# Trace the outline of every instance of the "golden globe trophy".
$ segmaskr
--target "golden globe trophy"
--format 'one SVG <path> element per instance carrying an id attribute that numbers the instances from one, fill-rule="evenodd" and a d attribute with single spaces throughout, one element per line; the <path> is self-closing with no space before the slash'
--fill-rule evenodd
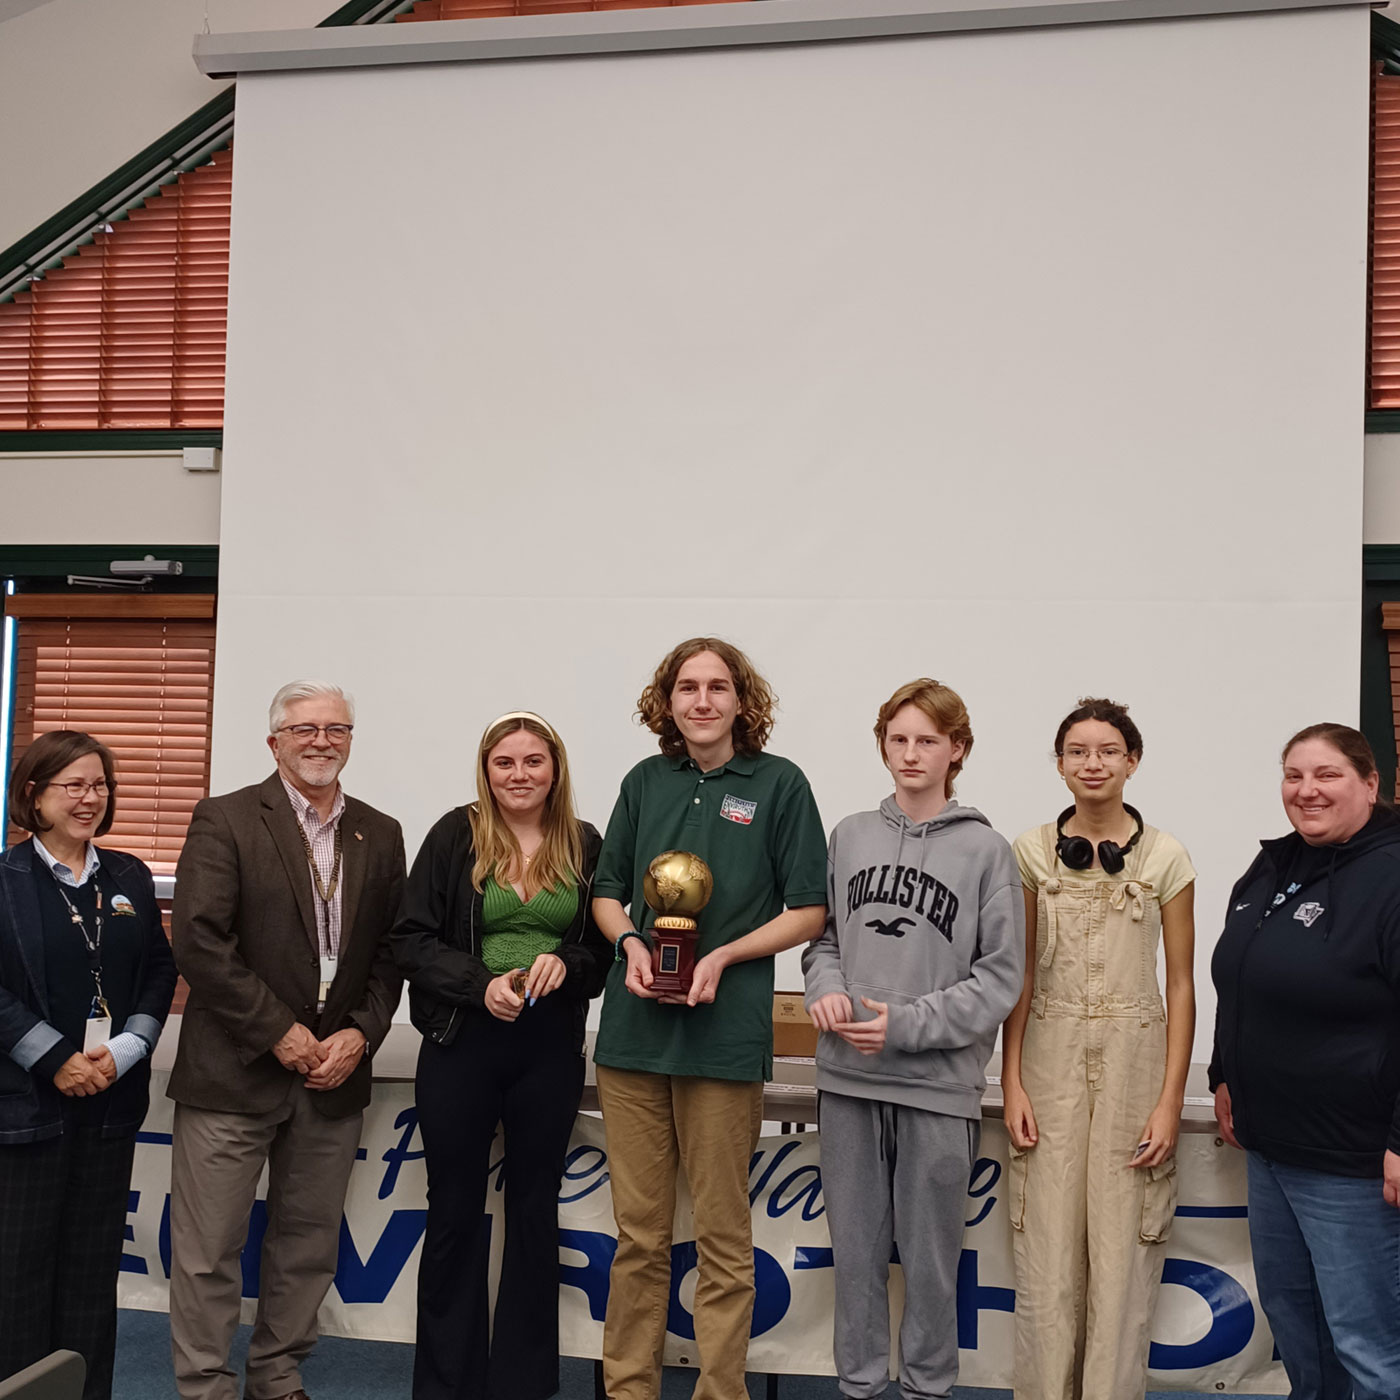
<path id="1" fill-rule="evenodd" d="M 696 916 L 703 910 L 713 894 L 713 875 L 705 861 L 693 853 L 681 851 L 667 851 L 651 860 L 643 880 L 643 897 L 656 916 L 651 928 L 653 963 L 653 991 L 666 995 L 687 995 L 691 987 L 698 931 Z"/>

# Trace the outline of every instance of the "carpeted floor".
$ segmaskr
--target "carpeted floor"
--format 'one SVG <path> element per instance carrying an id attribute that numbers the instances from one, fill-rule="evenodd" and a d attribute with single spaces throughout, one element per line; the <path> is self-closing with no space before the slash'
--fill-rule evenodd
<path id="1" fill-rule="evenodd" d="M 324 1338 L 302 1371 L 311 1400 L 383 1400 L 410 1395 L 413 1348 L 407 1344 Z M 177 1400 L 170 1364 L 168 1317 L 164 1314 L 121 1310 L 113 1400 Z M 778 1400 L 840 1400 L 835 1380 L 828 1377 L 784 1376 L 778 1381 Z M 561 1400 L 594 1400 L 594 1362 L 566 1357 L 561 1363 Z M 694 1371 L 674 1367 L 666 1372 L 661 1400 L 685 1400 L 692 1392 Z M 953 1392 L 957 1400 L 1012 1400 L 1010 1391 L 959 1387 Z M 752 1400 L 766 1400 L 766 1377 L 750 1376 L 749 1387 Z M 240 1366 L 249 1331 L 241 1327 L 234 1348 L 234 1366 Z M 1194 1400 L 1184 1392 L 1163 1393 L 1148 1400 Z M 892 1385 L 887 1395 L 897 1398 L 898 1390 Z M 1254 1397 L 1258 1400 L 1283 1400 L 1279 1397 Z"/>

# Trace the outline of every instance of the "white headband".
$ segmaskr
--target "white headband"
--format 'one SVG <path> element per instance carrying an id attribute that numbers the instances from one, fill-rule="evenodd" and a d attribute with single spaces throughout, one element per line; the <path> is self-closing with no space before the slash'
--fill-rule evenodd
<path id="1" fill-rule="evenodd" d="M 539 715 L 533 712 L 521 710 L 517 710 L 500 715 L 487 726 L 486 734 L 505 721 L 516 719 L 524 719 L 533 721 L 542 726 L 558 744 L 558 737 L 552 726 Z"/>

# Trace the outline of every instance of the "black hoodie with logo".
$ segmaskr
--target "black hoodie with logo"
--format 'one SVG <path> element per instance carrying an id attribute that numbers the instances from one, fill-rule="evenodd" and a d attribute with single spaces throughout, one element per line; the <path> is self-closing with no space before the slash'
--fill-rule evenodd
<path id="1" fill-rule="evenodd" d="M 1211 960 L 1218 1008 L 1209 1084 L 1229 1086 L 1236 1134 L 1242 1145 L 1280 1163 L 1349 1177 L 1380 1178 L 1386 1149 L 1400 1151 L 1400 817 L 1379 807 L 1364 828 L 1346 843 L 1312 848 L 1297 833 L 1261 843 L 1261 852 L 1231 894 L 1224 928 Z"/>

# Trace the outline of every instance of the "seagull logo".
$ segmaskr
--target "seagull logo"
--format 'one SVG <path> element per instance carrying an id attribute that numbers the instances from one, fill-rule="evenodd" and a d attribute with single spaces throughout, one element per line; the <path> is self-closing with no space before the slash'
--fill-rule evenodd
<path id="1" fill-rule="evenodd" d="M 914 920 L 904 916 L 900 916 L 887 923 L 877 918 L 867 922 L 866 927 L 873 929 L 880 935 L 902 938 L 905 934 L 905 930 L 902 925 L 914 926 Z"/>

